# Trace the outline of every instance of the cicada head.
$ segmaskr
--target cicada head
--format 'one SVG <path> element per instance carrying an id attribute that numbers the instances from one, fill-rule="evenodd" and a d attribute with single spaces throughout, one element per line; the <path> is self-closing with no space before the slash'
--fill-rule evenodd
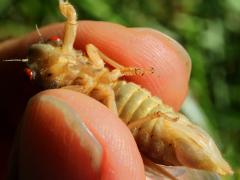
<path id="1" fill-rule="evenodd" d="M 81 63 L 82 56 L 80 52 L 76 50 L 74 50 L 73 45 L 75 40 L 77 27 L 77 17 L 76 12 L 73 6 L 69 2 L 60 0 L 59 3 L 59 7 L 61 12 L 67 19 L 65 24 L 63 38 L 63 43 L 58 36 L 54 36 L 49 39 L 46 43 L 40 43 L 34 44 L 30 47 L 29 51 L 28 62 L 28 66 L 31 72 L 27 71 L 30 75 L 32 74 L 31 78 L 36 81 L 45 89 L 52 88 L 57 88 L 69 85 L 76 77 L 80 70 L 79 66 Z M 37 28 L 38 33 L 40 33 Z"/>
<path id="2" fill-rule="evenodd" d="M 68 85 L 76 76 L 79 70 L 79 63 L 76 59 L 81 55 L 80 52 L 74 51 L 65 52 L 62 50 L 61 41 L 55 38 L 54 40 L 50 40 L 45 43 L 37 43 L 32 45 L 29 50 L 28 59 L 28 64 L 27 62 L 28 67 L 32 72 L 32 80 L 36 81 L 39 85 L 45 89 L 53 88 L 57 88 Z"/>
<path id="3" fill-rule="evenodd" d="M 221 175 L 231 174 L 233 173 L 230 166 L 228 164 L 223 158 L 220 152 L 212 138 L 203 130 L 199 127 L 193 124 L 183 115 L 179 114 L 179 119 L 175 122 L 168 121 L 166 120 L 163 124 L 164 128 L 166 132 L 166 137 L 161 137 L 172 144 L 173 144 L 175 155 L 177 159 L 182 165 L 194 168 L 206 170 L 215 172 Z"/>

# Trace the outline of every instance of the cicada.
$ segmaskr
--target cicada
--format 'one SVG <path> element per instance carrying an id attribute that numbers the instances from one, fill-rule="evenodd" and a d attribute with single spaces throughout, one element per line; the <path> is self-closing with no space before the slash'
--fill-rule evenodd
<path id="1" fill-rule="evenodd" d="M 68 2 L 60 0 L 59 5 L 61 13 L 66 17 L 63 39 L 56 37 L 44 42 L 40 42 L 32 45 L 29 50 L 26 72 L 31 79 L 42 86 L 44 89 L 57 88 L 66 88 L 86 94 L 99 101 L 105 105 L 121 118 L 131 131 L 143 156 L 145 164 L 152 169 L 156 169 L 167 177 L 174 179 L 174 175 L 168 172 L 156 164 L 171 166 L 183 166 L 196 169 L 211 171 L 223 175 L 232 174 L 231 168 L 223 158 L 214 141 L 207 133 L 198 126 L 194 124 L 186 117 L 182 114 L 174 111 L 171 107 L 167 105 L 158 97 L 152 96 L 150 92 L 139 85 L 132 82 L 121 80 L 120 78 L 126 76 L 141 76 L 147 73 L 154 73 L 154 68 L 147 69 L 135 67 L 125 67 L 111 59 L 92 44 L 88 44 L 85 51 L 75 50 L 73 46 L 75 40 L 77 27 L 77 15 L 73 6 Z"/>

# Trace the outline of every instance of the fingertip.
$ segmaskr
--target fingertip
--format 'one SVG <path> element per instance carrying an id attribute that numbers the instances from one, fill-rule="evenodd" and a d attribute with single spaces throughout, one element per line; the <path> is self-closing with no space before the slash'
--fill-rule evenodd
<path id="1" fill-rule="evenodd" d="M 49 90 L 41 93 L 30 102 L 27 109 L 21 142 L 21 176 L 29 178 L 37 178 L 36 176 L 56 179 L 62 176 L 66 179 L 77 179 L 81 178 L 90 179 L 95 179 L 100 177 L 103 179 L 119 179 L 131 177 L 132 178 L 143 179 L 144 174 L 144 170 L 142 161 L 133 138 L 126 126 L 120 121 L 105 107 L 91 98 L 81 94 L 66 90 Z M 81 129 L 75 128 L 80 126 L 79 121 L 83 123 L 92 136 Z M 79 116 L 81 120 L 72 117 L 74 113 L 74 117 Z M 94 163 L 95 168 L 91 168 Z"/>
<path id="2" fill-rule="evenodd" d="M 69 104 L 82 118 L 87 126 L 99 141 L 103 147 L 104 155 L 102 165 L 101 178 L 104 179 L 144 179 L 144 169 L 142 160 L 136 144 L 133 137 L 131 133 L 125 124 L 114 114 L 110 110 L 100 103 L 86 95 L 68 90 L 55 90 L 53 91 L 48 91 L 51 95 L 60 99 Z"/>
<path id="3" fill-rule="evenodd" d="M 68 106 L 63 102 L 51 96 L 43 95 L 36 95 L 29 103 L 25 113 L 24 123 L 23 121 L 20 137 L 19 150 L 19 178 L 24 179 L 96 179 L 100 177 L 103 150 L 101 145 L 91 133 L 77 114 Z"/>

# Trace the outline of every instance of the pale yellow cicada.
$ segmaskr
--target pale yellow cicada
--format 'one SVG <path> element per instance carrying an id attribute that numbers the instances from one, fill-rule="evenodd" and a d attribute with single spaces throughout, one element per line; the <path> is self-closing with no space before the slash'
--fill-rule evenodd
<path id="1" fill-rule="evenodd" d="M 27 63 L 29 69 L 26 71 L 31 77 L 35 81 L 41 85 L 44 89 L 55 88 L 66 88 L 86 94 L 101 102 L 109 108 L 123 120 L 130 129 L 143 156 L 144 162 L 148 170 L 161 173 L 165 176 L 173 179 L 181 175 L 183 171 L 189 171 L 196 177 L 201 173 L 179 167 L 180 166 L 196 169 L 210 171 L 221 175 L 232 174 L 231 168 L 226 161 L 222 158 L 221 154 L 212 138 L 202 129 L 188 120 L 183 114 L 176 112 L 170 107 L 162 102 L 160 98 L 151 95 L 149 91 L 132 82 L 120 80 L 122 76 L 141 76 L 145 73 L 154 73 L 153 69 L 147 70 L 142 68 L 130 67 L 124 67 L 108 57 L 92 44 L 86 45 L 86 54 L 74 49 L 73 44 L 76 36 L 77 22 L 77 16 L 74 7 L 69 3 L 64 1 L 60 1 L 60 11 L 67 19 L 64 32 L 63 41 L 57 38 L 55 38 L 45 43 L 39 43 L 33 44 L 30 48 Z M 109 69 L 106 65 L 106 63 L 114 69 Z"/>

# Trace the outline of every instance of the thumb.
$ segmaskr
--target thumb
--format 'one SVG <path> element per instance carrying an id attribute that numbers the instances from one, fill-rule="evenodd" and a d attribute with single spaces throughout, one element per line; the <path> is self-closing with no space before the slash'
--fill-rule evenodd
<path id="1" fill-rule="evenodd" d="M 135 142 L 130 132 L 125 125 L 106 108 L 98 102 L 85 95 L 67 90 L 49 90 L 41 93 L 36 96 L 30 101 L 26 110 L 25 115 L 20 134 L 19 147 L 19 155 L 18 170 L 20 179 L 125 179 L 145 179 L 143 164 Z"/>

